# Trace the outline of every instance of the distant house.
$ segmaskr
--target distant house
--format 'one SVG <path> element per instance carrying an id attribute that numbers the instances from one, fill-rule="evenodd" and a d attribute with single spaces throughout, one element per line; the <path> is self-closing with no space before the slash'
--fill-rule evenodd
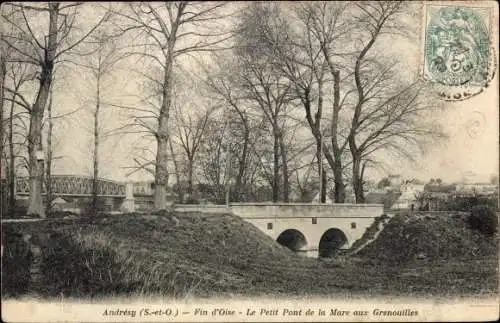
<path id="1" fill-rule="evenodd" d="M 394 203 L 391 208 L 394 209 L 409 209 L 417 207 L 417 196 L 424 191 L 425 185 L 416 183 L 413 181 L 405 181 L 400 187 L 400 195 Z"/>
<path id="2" fill-rule="evenodd" d="M 498 189 L 498 185 L 490 183 L 461 183 L 456 185 L 456 195 L 463 196 L 485 196 L 498 195 L 499 190 Z"/>
<path id="3" fill-rule="evenodd" d="M 426 184 L 424 187 L 424 191 L 430 194 L 432 197 L 437 198 L 447 198 L 456 192 L 456 185 L 454 184 L 447 185 L 445 184 Z"/>
<path id="4" fill-rule="evenodd" d="M 439 183 L 429 183 L 424 186 L 424 193 L 420 202 L 421 204 L 418 208 L 422 210 L 432 211 L 439 210 L 445 205 L 447 200 L 455 194 L 456 190 L 456 184 L 448 184 L 450 185 Z"/>

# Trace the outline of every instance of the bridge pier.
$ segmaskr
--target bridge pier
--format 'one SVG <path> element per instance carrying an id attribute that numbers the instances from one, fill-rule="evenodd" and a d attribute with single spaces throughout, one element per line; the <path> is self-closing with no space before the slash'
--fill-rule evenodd
<path id="1" fill-rule="evenodd" d="M 135 212 L 135 201 L 133 191 L 133 183 L 129 182 L 130 183 L 126 183 L 125 192 L 125 199 L 123 203 L 121 208 L 126 212 Z"/>

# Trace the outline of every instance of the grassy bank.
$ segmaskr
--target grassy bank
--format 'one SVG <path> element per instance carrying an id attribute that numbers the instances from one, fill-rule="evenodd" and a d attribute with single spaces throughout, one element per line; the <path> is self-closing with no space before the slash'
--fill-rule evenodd
<path id="1" fill-rule="evenodd" d="M 488 295 L 497 293 L 497 252 L 489 253 L 457 255 L 441 251 L 446 257 L 439 262 L 413 258 L 405 260 L 396 254 L 397 262 L 377 244 L 381 240 L 401 247 L 398 222 L 390 223 L 377 240 L 363 250 L 360 257 L 344 257 L 327 260 L 303 258 L 282 247 L 255 227 L 237 217 L 227 214 L 182 213 L 174 215 L 142 215 L 134 214 L 84 219 L 42 221 L 35 223 L 3 223 L 2 232 L 5 247 L 2 268 L 2 295 L 23 295 L 30 294 L 86 298 L 159 295 L 167 297 L 220 297 L 235 295 L 248 296 L 269 295 L 282 296 L 293 295 L 300 296 L 323 295 L 339 297 L 389 295 L 397 296 L 420 295 L 454 296 L 459 295 Z M 40 255 L 34 254 L 27 244 L 40 246 Z M 34 282 L 29 271 L 37 266 L 39 273 Z M 406 242 L 419 243 L 407 237 Z"/>
<path id="2" fill-rule="evenodd" d="M 358 255 L 370 260 L 388 264 L 416 263 L 440 262 L 445 263 L 449 261 L 487 258 L 498 259 L 498 234 L 486 235 L 477 230 L 472 229 L 468 221 L 469 214 L 463 212 L 429 213 L 421 213 L 396 215 L 387 225 L 376 240 L 360 251 Z"/>

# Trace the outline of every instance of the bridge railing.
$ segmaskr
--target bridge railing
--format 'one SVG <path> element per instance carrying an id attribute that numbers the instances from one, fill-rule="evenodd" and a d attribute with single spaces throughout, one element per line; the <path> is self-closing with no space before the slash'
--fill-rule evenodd
<path id="1" fill-rule="evenodd" d="M 292 202 L 288 203 L 284 203 L 276 202 L 278 203 L 268 202 L 235 202 L 228 205 L 233 206 L 312 206 L 329 207 L 329 208 L 337 206 L 348 207 L 379 207 L 384 205 L 380 204 L 358 203 L 360 204 L 352 203 L 298 203 Z"/>
<path id="2" fill-rule="evenodd" d="M 52 183 L 51 184 L 52 193 L 55 195 L 68 196 L 66 195 L 81 196 L 91 196 L 93 188 L 93 181 L 92 177 L 82 176 L 60 175 L 54 175 L 51 179 Z M 121 197 L 125 197 L 125 185 L 114 181 L 103 179 L 97 179 L 97 191 L 99 196 Z M 30 182 L 29 177 L 19 177 L 16 181 L 16 195 L 28 195 L 30 192 Z M 47 190 L 46 183 L 43 183 L 43 194 L 45 194 Z"/>
<path id="3" fill-rule="evenodd" d="M 175 211 L 182 212 L 192 212 L 213 213 L 225 213 L 230 212 L 230 208 L 229 208 L 225 205 L 215 205 L 195 204 L 178 204 L 174 206 Z"/>
<path id="4" fill-rule="evenodd" d="M 354 218 L 370 218 L 379 216 L 384 213 L 382 204 L 323 204 L 301 203 L 278 203 L 274 204 L 266 203 L 231 203 L 230 206 L 232 213 L 244 218 L 263 218 L 278 217 L 282 218 L 321 217 L 332 217 L 341 218 L 345 217 Z"/>

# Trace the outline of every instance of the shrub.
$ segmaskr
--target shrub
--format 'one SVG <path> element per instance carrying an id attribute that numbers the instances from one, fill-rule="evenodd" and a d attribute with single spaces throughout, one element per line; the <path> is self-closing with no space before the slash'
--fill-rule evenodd
<path id="1" fill-rule="evenodd" d="M 498 210 L 498 198 L 493 198 L 478 196 L 466 196 L 464 197 L 458 197 L 450 198 L 446 203 L 445 209 L 451 211 L 471 211 L 473 207 L 478 206 L 489 206 L 494 210 Z"/>
<path id="2" fill-rule="evenodd" d="M 8 210 L 8 212 L 2 214 L 2 218 L 6 219 L 7 218 L 14 218 L 16 219 L 24 217 L 27 215 L 27 209 L 28 209 L 27 205 L 22 205 L 21 203 L 17 203 L 14 207 L 13 209 Z"/>
<path id="3" fill-rule="evenodd" d="M 62 295 L 80 297 L 84 296 L 105 295 L 117 293 L 128 293 L 139 289 L 140 282 L 126 277 L 126 273 L 132 266 L 129 261 L 124 261 L 116 251 L 111 241 L 106 235 L 100 234 L 87 235 L 77 232 L 72 234 L 64 233 L 53 233 L 44 249 L 41 267 L 43 275 L 42 294 L 50 296 Z"/>
<path id="4" fill-rule="evenodd" d="M 53 233 L 44 249 L 41 267 L 43 278 L 42 286 L 44 286 L 43 294 L 51 296 L 55 296 L 61 294 L 75 296 L 84 296 L 91 295 L 97 292 L 104 294 L 117 290 L 112 281 L 120 281 L 121 276 L 120 267 L 117 263 L 117 258 L 116 254 L 110 246 L 100 246 L 95 244 L 92 249 L 88 248 L 81 234 L 72 234 L 72 235 L 57 233 Z"/>
<path id="5" fill-rule="evenodd" d="M 471 213 L 467 219 L 467 221 L 472 229 L 475 229 L 486 235 L 492 235 L 497 232 L 498 228 L 498 219 L 497 215 L 493 209 L 488 205 L 478 205 L 471 208 Z"/>
<path id="6" fill-rule="evenodd" d="M 101 213 L 103 212 L 110 211 L 105 204 L 104 198 L 98 197 L 96 207 L 96 209 L 93 208 L 92 200 L 90 199 L 81 201 L 78 203 L 82 214 L 85 214 L 89 216 L 97 216 Z"/>
<path id="7" fill-rule="evenodd" d="M 30 284 L 31 277 L 30 274 L 30 268 L 33 260 L 29 245 L 23 238 L 22 234 L 8 227 L 2 227 L 2 244 L 4 248 L 3 252 L 1 269 L 2 275 L 2 283 L 1 287 L 2 295 L 8 295 L 17 296 L 26 292 Z"/>
<path id="8" fill-rule="evenodd" d="M 140 253 L 131 253 L 116 243 L 108 233 L 92 233 L 81 231 L 69 232 L 52 233 L 49 240 L 44 244 L 41 267 L 42 277 L 40 294 L 47 296 L 55 296 L 64 295 L 70 297 L 88 297 L 118 295 L 139 295 L 161 293 L 168 295 L 174 292 L 175 284 L 183 285 L 179 277 L 173 276 L 171 270 L 161 268 L 162 263 L 146 254 L 144 259 Z"/>
<path id="9" fill-rule="evenodd" d="M 67 217 L 75 216 L 78 214 L 69 211 L 53 210 L 52 210 L 46 214 L 46 217 L 52 219 L 59 219 Z"/>
<path id="10" fill-rule="evenodd" d="M 199 204 L 199 201 L 197 197 L 193 195 L 186 195 L 185 200 L 184 198 L 184 203 L 182 204 Z"/>

